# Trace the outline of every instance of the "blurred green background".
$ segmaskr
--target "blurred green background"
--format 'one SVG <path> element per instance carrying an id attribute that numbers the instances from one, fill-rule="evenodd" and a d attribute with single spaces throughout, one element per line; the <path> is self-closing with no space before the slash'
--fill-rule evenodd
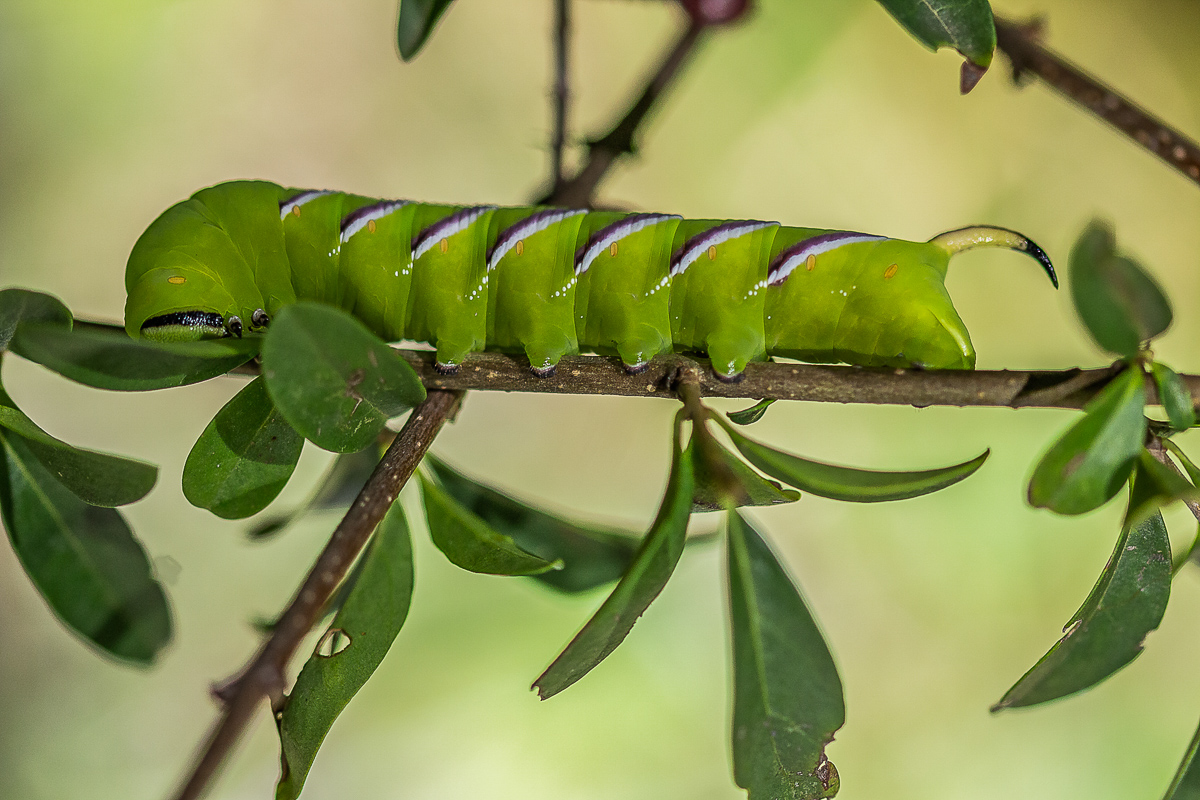
<path id="1" fill-rule="evenodd" d="M 120 319 L 124 261 L 135 238 L 158 212 L 200 187 L 240 176 L 425 200 L 524 203 L 545 179 L 550 0 L 459 0 L 418 60 L 404 66 L 392 51 L 395 0 L 6 0 L 0 6 L 0 283 L 55 292 L 81 316 Z M 863 508 L 813 498 L 757 515 L 803 586 L 843 671 L 849 720 L 828 752 L 843 776 L 842 798 L 1157 798 L 1166 786 L 1199 717 L 1200 569 L 1181 573 L 1165 621 L 1140 660 L 1092 692 L 1038 709 L 989 716 L 987 709 L 1054 641 L 1109 556 L 1120 508 L 1067 520 L 1025 506 L 1024 481 L 1041 450 L 1072 418 L 1068 412 L 776 405 L 755 431 L 762 440 L 811 456 L 884 469 L 950 464 L 992 446 L 992 459 L 972 480 L 932 497 Z M 1043 87 L 1012 88 L 1002 60 L 969 97 L 957 95 L 957 57 L 925 52 L 870 0 L 764 0 L 756 19 L 711 41 L 654 121 L 639 159 L 623 163 L 603 189 L 604 200 L 645 209 L 865 230 L 916 239 L 979 220 L 1027 231 L 1065 268 L 1070 243 L 1093 214 L 1113 219 L 1121 244 L 1142 259 L 1167 287 L 1179 317 L 1157 353 L 1179 370 L 1199 371 L 1200 191 Z M 729 776 L 727 662 L 720 550 L 689 551 L 669 587 L 614 655 L 570 692 L 541 704 L 527 688 L 603 597 L 561 598 L 524 581 L 468 575 L 448 566 L 415 523 L 418 583 L 411 616 L 388 659 L 334 728 L 311 774 L 305 797 L 713 800 L 740 797 Z M 11 394 L 46 430 L 75 443 L 139 456 L 163 465 L 159 489 L 126 512 L 166 580 L 176 614 L 177 640 L 150 672 L 104 662 L 56 623 L 6 547 L 0 547 L 0 790 L 2 798 L 159 798 L 174 785 L 216 713 L 206 687 L 240 667 L 257 642 L 249 622 L 283 606 L 335 521 L 315 518 L 266 545 L 246 542 L 243 524 L 223 522 L 186 504 L 178 484 L 184 457 L 207 421 L 241 384 L 232 379 L 140 396 L 89 391 L 11 357 L 2 376 Z M 435 448 L 449 460 L 546 506 L 642 527 L 653 514 L 666 470 L 671 404 L 660 400 L 474 394 Z M 1051 44 L 1184 130 L 1200 134 L 1200 6 L 1189 0 L 1025 0 L 995 4 L 1010 17 L 1046 12 Z M 956 259 L 949 286 L 988 369 L 1100 365 L 1062 292 L 1052 293 L 1033 263 L 1005 252 L 979 252 Z M 593 1 L 576 3 L 574 118 L 577 137 L 603 130 L 681 19 L 663 3 Z M 275 734 L 265 714 L 211 795 L 215 798 L 270 798 L 277 771 Z M 301 499 L 330 456 L 311 450 L 279 507 Z M 1186 545 L 1196 524 L 1177 512 L 1168 517 L 1177 548 Z"/>

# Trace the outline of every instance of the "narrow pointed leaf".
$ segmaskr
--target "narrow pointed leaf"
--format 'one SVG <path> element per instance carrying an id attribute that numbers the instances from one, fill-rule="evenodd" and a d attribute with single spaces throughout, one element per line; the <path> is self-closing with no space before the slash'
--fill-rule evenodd
<path id="1" fill-rule="evenodd" d="M 1200 800 L 1200 728 L 1194 735 L 1174 777 L 1162 800 Z"/>
<path id="2" fill-rule="evenodd" d="M 1160 440 L 1164 447 L 1177 458 L 1183 466 L 1184 470 L 1188 477 L 1194 485 L 1200 485 L 1200 467 L 1193 463 L 1177 444 L 1169 438 L 1165 438 Z"/>
<path id="3" fill-rule="evenodd" d="M 415 372 L 400 355 L 349 314 L 334 307 L 312 302 L 302 302 L 286 306 L 273 320 L 262 349 L 263 373 L 271 398 L 286 420 L 303 436 L 326 450 L 344 453 L 362 451 L 378 437 L 388 419 L 402 414 L 423 400 L 426 394 Z"/>
<path id="4" fill-rule="evenodd" d="M 153 487 L 157 478 L 157 469 L 154 465 L 113 455 L 74 447 L 49 435 L 15 406 L 11 398 L 0 387 L 0 428 L 18 436 L 35 458 L 65 487 L 86 503 L 99 506 L 114 507 L 134 502 L 145 496 Z"/>
<path id="5" fill-rule="evenodd" d="M 306 514 L 324 510 L 348 508 L 360 492 L 379 462 L 379 451 L 377 447 L 371 446 L 359 452 L 340 454 L 335 458 L 311 495 L 303 504 L 296 508 L 262 521 L 248 532 L 250 539 L 261 540 L 275 535 Z"/>
<path id="6" fill-rule="evenodd" d="M 45 469 L 21 439 L 0 431 L 0 510 L 9 538 L 23 567 L 52 610 L 67 627 L 108 654 L 137 664 L 150 664 L 171 638 L 171 614 L 163 589 L 153 577 L 149 558 L 118 511 L 86 504 L 67 490 Z"/>
<path id="7" fill-rule="evenodd" d="M 427 40 L 442 15 L 454 0 L 400 0 L 399 15 L 397 26 L 397 45 L 403 60 L 408 61 L 415 57 Z"/>
<path id="8" fill-rule="evenodd" d="M 241 519 L 261 511 L 276 497 L 290 479 L 302 451 L 304 440 L 287 422 L 273 405 L 261 376 L 248 384 L 220 410 L 195 443 L 185 463 L 182 481 L 185 497 L 195 506 L 207 509 L 224 519 Z"/>
<path id="9" fill-rule="evenodd" d="M 759 534 L 740 514 L 731 511 L 728 522 L 728 582 L 734 670 L 734 701 L 732 740 L 735 781 L 749 792 L 749 800 L 810 800 L 835 796 L 840 784 L 837 771 L 825 755 L 825 749 L 845 720 L 843 693 L 838 673 L 825 641 L 800 592 Z"/>
<path id="10" fill-rule="evenodd" d="M 1169 598 L 1172 565 L 1170 545 L 1162 516 L 1156 511 L 1139 522 L 1134 515 L 1148 506 L 1157 487 L 1139 465 L 1131 491 L 1129 512 L 1109 562 L 1085 602 L 1064 628 L 1064 635 L 1036 665 L 1012 687 L 992 710 L 1033 705 L 1064 697 L 1095 685 L 1132 661 L 1142 650 L 1147 635 L 1159 626 Z"/>
<path id="11" fill-rule="evenodd" d="M 1121 373 L 1086 405 L 1084 418 L 1073 424 L 1039 461 L 1029 484 L 1028 499 L 1031 505 L 1067 515 L 1081 514 L 1096 509 L 1115 496 L 1130 474 L 1145 439 L 1146 423 L 1144 415 L 1145 393 L 1143 373 L 1139 367 L 1132 366 Z"/>
<path id="12" fill-rule="evenodd" d="M 764 399 L 755 404 L 755 405 L 741 411 L 731 412 L 726 415 L 730 421 L 743 426 L 752 424 L 761 420 L 770 406 L 776 402 L 774 399 Z"/>
<path id="13" fill-rule="evenodd" d="M 632 561 L 641 539 L 632 533 L 622 529 L 579 524 L 539 510 L 493 488 L 469 478 L 433 456 L 426 456 L 426 462 L 446 493 L 498 533 L 510 537 L 517 546 L 548 561 L 560 560 L 563 564 L 563 569 L 536 574 L 534 578 L 558 590 L 571 593 L 582 592 L 619 579 Z"/>
<path id="14" fill-rule="evenodd" d="M 1136 480 L 1141 484 L 1137 493 L 1126 514 L 1126 523 L 1139 523 L 1163 507 L 1179 500 L 1200 501 L 1200 490 L 1173 469 L 1156 460 L 1147 449 L 1143 449 L 1139 455 Z"/>
<path id="15" fill-rule="evenodd" d="M 745 437 L 727 424 L 722 423 L 735 446 L 750 463 L 767 474 L 795 488 L 826 498 L 852 502 L 884 502 L 916 497 L 944 489 L 970 476 L 983 464 L 991 451 L 986 451 L 974 459 L 944 468 L 907 472 L 863 470 L 813 461 L 773 449 Z"/>
<path id="16" fill-rule="evenodd" d="M 453 564 L 472 572 L 497 575 L 533 575 L 563 567 L 561 561 L 544 559 L 520 547 L 512 538 L 497 531 L 461 504 L 434 481 L 421 474 L 420 478 L 423 500 L 430 534 L 434 543 Z"/>
<path id="17" fill-rule="evenodd" d="M 358 577 L 333 620 L 325 637 L 338 637 L 349 644 L 332 654 L 322 654 L 320 645 L 300 672 L 278 724 L 282 753 L 282 774 L 276 790 L 276 800 L 294 800 L 300 793 L 318 750 L 337 717 L 382 662 L 407 617 L 413 588 L 413 564 L 409 531 L 401 505 L 397 501 L 392 506 L 376 531 L 356 570 Z"/>
<path id="18" fill-rule="evenodd" d="M 1069 269 L 1072 298 L 1076 309 L 1088 331 L 1099 346 L 1110 353 L 1129 358 L 1137 354 L 1143 343 L 1159 335 L 1168 328 L 1172 320 L 1170 304 L 1154 279 L 1136 261 L 1117 254 L 1115 238 L 1109 226 L 1098 220 L 1092 222 L 1077 241 L 1070 255 Z"/>
<path id="19" fill-rule="evenodd" d="M 56 298 L 50 295 L 22 289 L 5 289 L 0 292 L 0 352 L 6 350 L 19 324 L 27 322 L 42 322 L 54 324 L 70 330 L 72 323 L 72 315 L 65 305 Z"/>
<path id="20" fill-rule="evenodd" d="M 12 351 L 79 383 L 97 388 L 121 391 L 147 391 L 191 384 L 222 375 L 252 359 L 258 352 L 262 340 L 255 337 L 237 338 L 166 344 L 128 337 L 125 333 L 80 325 L 72 329 L 49 323 L 29 323 L 20 325 L 10 345 Z"/>
<path id="21" fill-rule="evenodd" d="M 944 47 L 952 47 L 966 59 L 962 72 L 961 90 L 964 94 L 974 87 L 992 62 L 996 43 L 996 34 L 992 10 L 987 0 L 879 0 L 880 4 L 915 38 L 932 51 Z"/>
<path id="22" fill-rule="evenodd" d="M 1149 366 L 1157 388 L 1159 398 L 1173 430 L 1180 431 L 1188 429 L 1196 424 L 1195 408 L 1188 388 L 1180 376 L 1169 367 L 1159 362 L 1154 362 Z"/>
<path id="23" fill-rule="evenodd" d="M 695 470 L 695 483 L 693 501 L 693 512 L 716 511 L 748 506 L 765 506 L 795 502 L 800 498 L 800 492 L 782 488 L 778 483 L 765 479 L 728 450 L 710 438 L 706 446 L 701 446 L 695 435 L 689 445 Z"/>
<path id="24" fill-rule="evenodd" d="M 665 587 L 684 549 L 693 495 L 693 464 L 679 445 L 679 424 L 677 420 L 673 436 L 674 448 L 672 466 L 666 490 L 656 518 L 628 570 L 599 609 L 548 668 L 533 684 L 542 699 L 546 699 L 568 688 L 594 668 L 622 642 L 638 619 Z"/>

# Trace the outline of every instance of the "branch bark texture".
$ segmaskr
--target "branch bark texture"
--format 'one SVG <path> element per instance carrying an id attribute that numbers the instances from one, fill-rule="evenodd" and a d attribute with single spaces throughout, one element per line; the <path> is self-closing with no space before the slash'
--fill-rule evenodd
<path id="1" fill-rule="evenodd" d="M 195 800 L 203 795 L 227 755 L 239 740 L 263 699 L 270 698 L 274 709 L 279 710 L 286 687 L 286 667 L 316 622 L 325 606 L 446 421 L 453 415 L 462 397 L 458 391 L 433 390 L 422 404 L 414 409 L 345 517 L 343 518 L 267 641 L 246 668 L 218 693 L 225 702 L 224 710 L 189 778 L 176 795 L 177 800 Z"/>
<path id="2" fill-rule="evenodd" d="M 1194 182 L 1200 185 L 1200 147 L 1191 139 L 1123 96 L 1096 78 L 1040 44 L 1041 25 L 1038 21 L 1022 24 L 997 18 L 995 22 L 998 48 L 1007 55 L 1012 65 L 1014 81 L 1020 82 L 1026 76 L 1036 76 L 1058 92 L 1101 118 Z"/>

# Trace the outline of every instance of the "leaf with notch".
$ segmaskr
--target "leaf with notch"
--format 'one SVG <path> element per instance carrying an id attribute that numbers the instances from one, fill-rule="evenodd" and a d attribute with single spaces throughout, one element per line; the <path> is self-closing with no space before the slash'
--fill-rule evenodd
<path id="1" fill-rule="evenodd" d="M 379 462 L 379 449 L 372 446 L 355 453 L 339 454 L 330 465 L 310 497 L 298 507 L 264 520 L 252 528 L 248 533 L 249 539 L 260 540 L 276 535 L 299 518 L 307 514 L 324 510 L 348 508 L 359 494 Z"/>
<path id="2" fill-rule="evenodd" d="M 1159 398 L 1173 430 L 1178 431 L 1186 430 L 1196 424 L 1196 416 L 1191 395 L 1187 386 L 1179 375 L 1169 367 L 1159 362 L 1152 362 L 1150 366 L 1151 374 L 1155 382 Z"/>
<path id="3" fill-rule="evenodd" d="M 416 56 L 431 34 L 434 28 L 453 0 L 400 0 L 399 13 L 397 25 L 397 45 L 403 61 L 409 61 Z"/>
<path id="4" fill-rule="evenodd" d="M 962 67 L 960 90 L 965 94 L 975 86 L 991 64 L 996 46 L 996 33 L 992 10 L 987 0 L 877 0 L 915 39 L 934 52 L 941 47 L 953 47 L 967 60 Z"/>
<path id="5" fill-rule="evenodd" d="M 75 447 L 48 434 L 16 407 L 11 398 L 0 387 L 0 428 L 18 436 L 35 458 L 65 487 L 86 503 L 98 506 L 112 507 L 132 503 L 144 497 L 153 487 L 157 478 L 157 467 L 148 463 Z"/>
<path id="6" fill-rule="evenodd" d="M 70 330 L 73 321 L 71 313 L 63 303 L 51 295 L 22 289 L 5 289 L 0 292 L 0 353 L 6 350 L 19 324 L 27 322 L 39 322 L 55 324 Z"/>
<path id="7" fill-rule="evenodd" d="M 558 590 L 571 593 L 582 592 L 620 579 L 631 562 L 641 540 L 631 532 L 623 529 L 580 524 L 539 510 L 491 487 L 467 477 L 436 457 L 427 455 L 426 463 L 446 493 L 498 533 L 508 536 L 518 547 L 547 561 L 560 560 L 563 569 L 536 574 L 532 577 Z"/>
<path id="8" fill-rule="evenodd" d="M 740 459 L 709 436 L 702 444 L 694 434 L 689 447 L 694 466 L 694 483 L 693 512 L 717 511 L 746 506 L 766 506 L 796 502 L 800 497 L 800 493 L 763 478 Z"/>
<path id="9" fill-rule="evenodd" d="M 851 502 L 884 502 L 916 497 L 944 489 L 970 476 L 985 462 L 990 450 L 966 462 L 938 469 L 907 472 L 864 470 L 809 460 L 774 449 L 747 438 L 718 418 L 736 447 L 750 463 L 767 474 L 793 487 L 822 497 Z"/>
<path id="10" fill-rule="evenodd" d="M 86 386 L 117 391 L 148 391 L 191 384 L 222 375 L 251 360 L 257 355 L 261 342 L 258 337 L 232 338 L 166 344 L 131 338 L 124 333 L 80 324 L 71 329 L 51 323 L 26 323 L 19 326 L 10 345 L 11 351 Z"/>
<path id="11" fill-rule="evenodd" d="M 304 441 L 277 411 L 268 394 L 263 380 L 260 376 L 246 386 L 220 410 L 202 433 L 190 452 L 184 467 L 182 479 L 184 495 L 194 506 L 207 509 L 223 519 L 241 519 L 259 512 L 278 496 L 292 475 L 301 453 Z"/>
<path id="12" fill-rule="evenodd" d="M 420 474 L 420 482 L 428 527 L 433 542 L 453 564 L 472 572 L 496 575 L 533 575 L 562 568 L 563 562 L 556 560 L 547 560 L 520 547 L 512 538 L 497 531 L 462 505 L 436 482 Z"/>
<path id="13" fill-rule="evenodd" d="M 425 399 L 425 390 L 409 363 L 350 314 L 328 305 L 312 302 L 301 302 L 285 306 L 272 322 L 262 349 L 263 373 L 269 393 L 277 408 L 297 432 L 323 449 L 341 453 L 362 451 L 375 440 L 389 419 L 405 412 Z"/>
<path id="14" fill-rule="evenodd" d="M 1051 447 L 1038 463 L 1029 484 L 1028 499 L 1031 505 L 1066 515 L 1081 514 L 1096 509 L 1115 496 L 1127 479 L 1142 448 L 1146 433 L 1144 376 L 1140 367 L 1133 365 L 1119 374 L 1084 407 L 1085 416 L 1069 428 Z"/>
<path id="15" fill-rule="evenodd" d="M 759 533 L 739 513 L 730 512 L 728 519 L 728 545 L 727 562 L 734 677 L 734 703 L 732 737 L 735 781 L 749 792 L 749 800 L 805 800 L 835 796 L 841 784 L 836 770 L 824 751 L 845 721 L 843 693 L 837 669 L 824 639 L 801 594 Z"/>
<path id="16" fill-rule="evenodd" d="M 32 454 L 22 439 L 0 430 L 0 512 L 13 547 L 25 571 L 58 618 L 75 633 L 116 658 L 140 664 L 151 664 L 172 636 L 171 613 L 163 590 L 152 574 L 149 558 L 118 511 L 86 504 L 62 486 Z"/>
<path id="17" fill-rule="evenodd" d="M 1169 302 L 1156 282 L 1137 262 L 1116 253 L 1116 242 L 1111 228 L 1100 220 L 1093 220 L 1080 236 L 1070 254 L 1069 269 L 1072 298 L 1076 309 L 1087 330 L 1102 349 L 1126 358 L 1133 358 L 1145 343 L 1164 332 L 1172 323 L 1172 313 Z"/>
<path id="18" fill-rule="evenodd" d="M 1153 507 L 1155 493 L 1161 490 L 1157 481 L 1145 469 L 1145 462 L 1139 461 L 1130 492 L 1129 510 L 1109 562 L 1083 605 L 1064 627 L 1064 636 L 993 706 L 992 711 L 1038 704 L 1070 695 L 1093 686 L 1125 666 L 1141 653 L 1147 635 L 1159 626 L 1169 598 L 1172 568 L 1170 544 L 1162 517 L 1156 510 L 1139 521 L 1136 517 Z"/>
<path id="19" fill-rule="evenodd" d="M 378 527 L 366 552 L 356 568 L 357 578 L 326 633 L 326 637 L 343 636 L 350 641 L 345 647 L 329 655 L 314 653 L 300 672 L 278 724 L 282 753 L 282 774 L 276 790 L 276 800 L 293 800 L 299 795 L 318 750 L 337 717 L 382 662 L 407 617 L 413 588 L 413 564 L 409 529 L 400 503 L 395 501 Z"/>
<path id="20" fill-rule="evenodd" d="M 622 642 L 638 619 L 665 587 L 684 549 L 694 489 L 693 465 L 679 444 L 681 417 L 677 416 L 673 433 L 673 460 L 667 487 L 656 518 L 629 568 L 600 608 L 533 685 L 542 699 L 547 699 L 569 687 L 593 669 Z"/>

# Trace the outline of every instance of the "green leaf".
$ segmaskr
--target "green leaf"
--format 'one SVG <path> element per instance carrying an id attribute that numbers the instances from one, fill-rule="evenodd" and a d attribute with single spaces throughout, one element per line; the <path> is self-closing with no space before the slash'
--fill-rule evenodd
<path id="1" fill-rule="evenodd" d="M 1200 752 L 1200 729 L 1198 729 L 1191 742 L 1165 795 L 1163 800 L 1200 800 L 1200 758 L 1197 757 Z"/>
<path id="2" fill-rule="evenodd" d="M 1117 376 L 1084 407 L 1085 416 L 1069 428 L 1046 453 L 1035 468 L 1028 490 L 1028 499 L 1031 505 L 1067 515 L 1080 514 L 1096 509 L 1115 496 L 1128 477 L 1145 440 L 1146 422 L 1143 413 L 1145 402 L 1144 375 L 1139 367 L 1131 366 Z"/>
<path id="3" fill-rule="evenodd" d="M 510 538 L 518 547 L 547 561 L 562 561 L 563 569 L 536 574 L 532 577 L 558 590 L 571 593 L 583 592 L 619 579 L 632 561 L 640 541 L 636 535 L 623 529 L 580 524 L 539 510 L 460 473 L 436 457 L 426 455 L 426 462 L 446 493 L 493 530 Z"/>
<path id="4" fill-rule="evenodd" d="M 147 391 L 191 384 L 222 375 L 252 359 L 258 352 L 261 341 L 258 337 L 234 338 L 167 344 L 131 338 L 124 333 L 80 325 L 72 329 L 46 323 L 26 323 L 19 327 L 11 343 L 11 350 L 70 379 L 95 388 L 123 391 Z"/>
<path id="5" fill-rule="evenodd" d="M 745 437 L 723 421 L 723 427 L 737 448 L 750 463 L 767 474 L 803 491 L 823 497 L 850 502 L 881 502 L 912 498 L 944 489 L 970 476 L 985 462 L 990 450 L 969 461 L 943 468 L 909 472 L 893 472 L 856 469 L 809 460 L 773 449 Z"/>
<path id="6" fill-rule="evenodd" d="M 684 549 L 693 493 L 693 464 L 679 446 L 680 420 L 677 416 L 673 438 L 674 445 L 672 466 L 666 490 L 655 521 L 644 538 L 632 564 L 600 608 L 533 685 L 542 699 L 547 699 L 572 685 L 607 657 L 626 637 L 637 620 L 665 587 Z"/>
<path id="7" fill-rule="evenodd" d="M 251 382 L 223 407 L 205 429 L 191 450 L 184 467 L 182 481 L 185 497 L 195 506 L 207 509 L 224 519 L 241 519 L 261 511 L 277 496 L 290 479 L 302 451 L 304 440 L 284 419 L 274 406 L 261 377 Z"/>
<path id="8" fill-rule="evenodd" d="M 735 412 L 731 412 L 726 415 L 728 419 L 736 424 L 744 426 L 752 424 L 761 420 L 770 406 L 777 401 L 773 399 L 763 399 L 751 407 Z"/>
<path id="9" fill-rule="evenodd" d="M 54 324 L 69 329 L 72 324 L 72 315 L 65 305 L 51 295 L 20 289 L 5 289 L 0 292 L 0 352 L 6 350 L 19 324 L 29 322 L 42 322 Z"/>
<path id="10" fill-rule="evenodd" d="M 451 563 L 471 572 L 498 575 L 533 575 L 562 567 L 562 562 L 546 560 L 520 547 L 512 538 L 497 531 L 461 504 L 434 481 L 421 475 L 420 480 L 427 521 L 432 540 Z"/>
<path id="11" fill-rule="evenodd" d="M 119 512 L 86 504 L 64 488 L 34 457 L 22 439 L 0 431 L 0 512 L 13 547 L 25 571 L 55 614 L 66 626 L 113 657 L 141 664 L 150 664 L 171 638 L 171 615 L 164 591 L 152 575 L 150 561 Z"/>
<path id="12" fill-rule="evenodd" d="M 355 453 L 339 454 L 332 462 L 310 497 L 298 507 L 287 512 L 265 519 L 248 532 L 250 539 L 259 540 L 274 536 L 305 514 L 331 509 L 346 509 L 353 503 L 379 462 L 379 450 L 375 445 Z"/>
<path id="13" fill-rule="evenodd" d="M 1012 687 L 992 710 L 1034 705 L 1066 696 L 1095 685 L 1132 661 L 1142 650 L 1147 635 L 1159 626 L 1169 598 L 1172 566 L 1170 544 L 1162 516 L 1156 511 L 1138 522 L 1137 515 L 1153 505 L 1153 494 L 1159 490 L 1157 482 L 1144 471 L 1144 463 L 1140 462 L 1132 484 L 1128 513 L 1112 555 L 1090 595 L 1064 628 L 1065 634 L 1036 665 Z"/>
<path id="14" fill-rule="evenodd" d="M 971 90 L 991 64 L 996 46 L 996 34 L 992 10 L 987 0 L 879 0 L 880 4 L 915 38 L 930 50 L 952 47 L 966 59 L 962 71 L 961 89 L 964 94 Z"/>
<path id="15" fill-rule="evenodd" d="M 1185 472 L 1193 484 L 1200 485 L 1200 468 L 1192 462 L 1175 442 L 1168 438 L 1160 439 L 1163 446 L 1175 456 L 1183 466 Z"/>
<path id="16" fill-rule="evenodd" d="M 0 427 L 18 436 L 35 458 L 64 486 L 85 502 L 92 505 L 112 507 L 134 502 L 145 496 L 153 487 L 157 478 L 157 467 L 148 463 L 74 447 L 49 435 L 15 406 L 11 398 L 0 387 Z"/>
<path id="17" fill-rule="evenodd" d="M 704 441 L 694 435 L 688 447 L 694 464 L 694 481 L 693 512 L 716 511 L 745 506 L 765 506 L 795 502 L 800 498 L 800 493 L 789 489 L 784 489 L 777 483 L 765 479 L 709 436 Z"/>
<path id="18" fill-rule="evenodd" d="M 756 530 L 739 513 L 731 512 L 728 519 L 728 583 L 734 671 L 734 701 L 732 740 L 735 781 L 749 792 L 749 800 L 806 800 L 835 796 L 840 784 L 837 771 L 825 755 L 825 749 L 845 720 L 842 686 L 832 656 L 800 592 Z"/>
<path id="19" fill-rule="evenodd" d="M 387 420 L 407 411 L 425 399 L 425 392 L 415 372 L 400 355 L 349 314 L 331 306 L 309 301 L 285 306 L 272 322 L 262 350 L 263 373 L 270 396 L 283 416 L 300 434 L 324 449 L 341 453 L 358 452 L 370 445 L 383 430 Z"/>
<path id="20" fill-rule="evenodd" d="M 1171 325 L 1172 315 L 1170 305 L 1157 283 L 1137 262 L 1115 253 L 1115 240 L 1111 227 L 1096 219 L 1088 226 L 1072 249 L 1069 265 L 1072 299 L 1083 323 L 1098 345 L 1106 351 L 1127 358 L 1135 357 L 1144 343 L 1164 332 Z"/>
<path id="21" fill-rule="evenodd" d="M 1159 398 L 1173 430 L 1180 431 L 1188 429 L 1196 424 L 1196 415 L 1189 389 L 1180 376 L 1169 367 L 1159 362 L 1151 362 L 1150 369 L 1157 388 Z"/>
<path id="22" fill-rule="evenodd" d="M 1135 506 L 1132 501 L 1126 515 L 1126 523 L 1136 524 L 1143 521 L 1161 508 L 1174 502 L 1182 500 L 1196 501 L 1200 499 L 1200 490 L 1172 468 L 1158 461 L 1147 449 L 1143 448 L 1138 458 L 1137 471 L 1137 481 L 1141 482 Z"/>
<path id="23" fill-rule="evenodd" d="M 397 26 L 397 45 L 402 58 L 406 61 L 412 60 L 423 46 L 440 18 L 454 0 L 400 0 L 399 15 Z"/>
<path id="24" fill-rule="evenodd" d="M 413 564 L 409 531 L 400 502 L 395 502 L 384 517 L 360 563 L 357 579 L 316 651 L 301 670 L 278 723 L 282 752 L 282 774 L 276 790 L 276 800 L 293 800 L 299 795 L 319 747 L 339 714 L 382 662 L 408 615 L 413 587 Z M 342 642 L 346 645 L 331 654 L 327 648 L 335 648 Z"/>

